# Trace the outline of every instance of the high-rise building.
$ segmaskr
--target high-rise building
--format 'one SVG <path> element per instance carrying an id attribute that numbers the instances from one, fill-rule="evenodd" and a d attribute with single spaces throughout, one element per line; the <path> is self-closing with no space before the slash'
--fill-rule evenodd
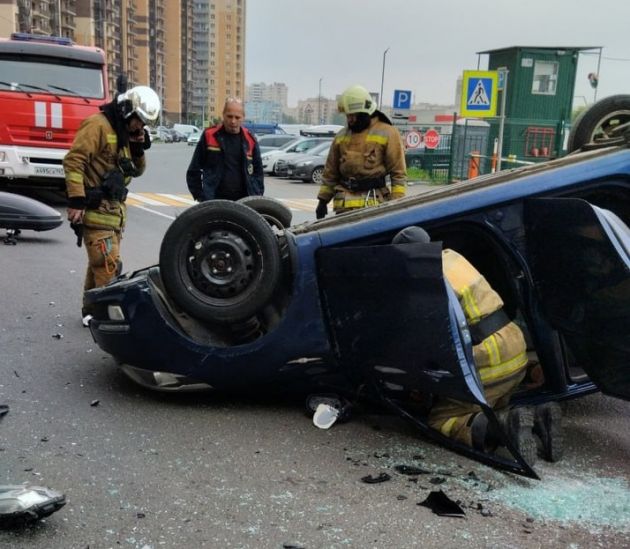
<path id="1" fill-rule="evenodd" d="M 121 74 L 127 75 L 129 86 L 141 84 L 152 86 L 163 101 L 163 122 L 200 122 L 220 117 L 225 98 L 231 96 L 242 98 L 244 89 L 245 15 L 245 0 L 119 0 L 0 0 L 0 36 L 7 36 L 16 31 L 38 34 L 67 36 L 82 45 L 97 46 L 105 51 L 108 68 L 110 92 L 115 94 L 117 77 Z"/>
<path id="2" fill-rule="evenodd" d="M 246 87 L 245 104 L 246 119 L 259 123 L 272 122 L 281 123 L 283 120 L 283 111 L 287 108 L 288 98 L 288 87 L 283 83 L 276 82 L 272 84 L 260 83 L 255 83 Z"/>
<path id="3" fill-rule="evenodd" d="M 248 102 L 259 102 L 266 101 L 276 103 L 283 109 L 288 107 L 288 86 L 284 83 L 273 82 L 273 84 L 259 83 L 254 83 L 248 86 L 247 85 L 245 100 Z"/>
<path id="4" fill-rule="evenodd" d="M 76 5 L 76 0 L 40 0 L 36 1 L 4 0 L 0 3 L 0 36 L 7 36 L 14 32 L 20 31 L 34 34 L 64 36 L 74 40 Z"/>
<path id="5" fill-rule="evenodd" d="M 198 115 L 208 121 L 220 118 L 224 102 L 227 97 L 243 98 L 244 92 L 245 26 L 245 0 L 196 0 L 193 5 L 193 39 L 194 63 L 193 78 L 194 82 L 192 91 L 193 109 Z"/>

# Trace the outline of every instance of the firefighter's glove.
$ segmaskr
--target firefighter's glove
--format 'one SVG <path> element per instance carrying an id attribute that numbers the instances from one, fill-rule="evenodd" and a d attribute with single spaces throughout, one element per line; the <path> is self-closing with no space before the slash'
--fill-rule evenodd
<path id="1" fill-rule="evenodd" d="M 326 216 L 328 212 L 327 203 L 324 201 L 320 199 L 317 207 L 315 212 L 316 214 L 316 219 L 322 219 Z"/>
<path id="2" fill-rule="evenodd" d="M 81 247 L 83 239 L 83 233 L 84 227 L 82 223 L 71 223 L 70 225 L 75 234 L 77 238 L 76 242 L 77 246 L 77 247 Z"/>

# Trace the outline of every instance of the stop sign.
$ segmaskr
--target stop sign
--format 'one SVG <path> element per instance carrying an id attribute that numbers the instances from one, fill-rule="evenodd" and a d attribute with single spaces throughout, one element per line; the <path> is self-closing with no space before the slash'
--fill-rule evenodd
<path id="1" fill-rule="evenodd" d="M 426 149 L 435 149 L 438 147 L 440 140 L 440 135 L 437 131 L 433 129 L 429 129 L 424 136 L 424 141 Z"/>

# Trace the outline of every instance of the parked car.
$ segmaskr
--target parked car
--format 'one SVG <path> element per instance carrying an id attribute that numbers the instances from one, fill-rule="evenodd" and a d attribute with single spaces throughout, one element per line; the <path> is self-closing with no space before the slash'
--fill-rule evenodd
<path id="1" fill-rule="evenodd" d="M 276 123 L 261 123 L 249 122 L 247 121 L 242 125 L 247 128 L 258 137 L 258 136 L 269 135 L 283 135 L 287 133 Z"/>
<path id="2" fill-rule="evenodd" d="M 276 175 L 275 170 L 275 163 L 280 157 L 289 154 L 302 153 L 306 152 L 320 143 L 333 141 L 331 138 L 322 138 L 302 137 L 280 148 L 261 154 L 263 169 L 264 173 L 268 173 L 272 175 Z"/>
<path id="3" fill-rule="evenodd" d="M 326 136 L 330 137 L 334 137 L 345 126 L 339 125 L 315 125 L 309 127 L 305 129 L 300 130 L 300 135 L 306 136 L 310 136 L 315 137 L 315 136 L 322 137 Z"/>
<path id="4" fill-rule="evenodd" d="M 156 138 L 165 143 L 173 143 L 173 137 L 170 129 L 164 126 L 157 126 L 156 129 Z"/>
<path id="5" fill-rule="evenodd" d="M 201 134 L 202 130 L 194 125 L 186 124 L 174 124 L 173 129 L 183 134 L 188 138 L 192 134 Z"/>
<path id="6" fill-rule="evenodd" d="M 172 137 L 173 142 L 183 142 L 187 141 L 187 136 L 183 133 L 173 128 L 170 128 L 169 130 Z"/>
<path id="7" fill-rule="evenodd" d="M 196 146 L 202 134 L 200 133 L 193 133 L 188 136 L 188 137 L 186 141 L 188 146 Z"/>
<path id="8" fill-rule="evenodd" d="M 300 179 L 305 182 L 309 182 L 321 184 L 325 165 L 332 142 L 325 142 L 311 149 L 308 153 L 292 155 L 286 159 L 279 158 L 276 163 L 276 171 L 279 176 L 283 176 L 292 179 Z"/>
<path id="9" fill-rule="evenodd" d="M 286 134 L 282 135 L 269 134 L 267 135 L 263 135 L 257 138 L 261 154 L 273 150 L 278 149 L 298 139 L 298 136 Z"/>
<path id="10" fill-rule="evenodd" d="M 630 136 L 617 136 L 613 147 L 604 142 L 559 159 L 476 178 L 376 206 L 274 231 L 267 220 L 281 218 L 282 207 L 260 196 L 254 204 L 215 200 L 193 206 L 174 219 L 162 242 L 158 265 L 120 276 L 109 285 L 86 293 L 95 313 L 89 329 L 98 345 L 115 359 L 125 373 L 146 387 L 173 391 L 202 386 L 230 390 L 280 386 L 297 391 L 334 391 L 353 398 L 368 394 L 413 423 L 424 434 L 466 455 L 532 477 L 537 475 L 513 447 L 511 459 L 483 453 L 458 444 L 427 426 L 427 413 L 434 394 L 478 404 L 493 423 L 499 425 L 488 404 L 473 361 L 471 334 L 464 312 L 442 273 L 441 251 L 447 247 L 464 255 L 486 278 L 503 299 L 505 314 L 522 328 L 536 377 L 521 385 L 511 401 L 528 405 L 579 397 L 600 390 L 612 396 L 630 400 L 630 350 L 628 334 L 630 318 Z M 402 228 L 421 225 L 432 237 L 431 243 L 392 245 L 392 239 Z"/>

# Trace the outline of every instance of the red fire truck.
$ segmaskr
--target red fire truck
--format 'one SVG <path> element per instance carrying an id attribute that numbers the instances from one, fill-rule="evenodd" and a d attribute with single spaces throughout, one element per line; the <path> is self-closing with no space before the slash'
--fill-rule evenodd
<path id="1" fill-rule="evenodd" d="M 76 46 L 68 38 L 35 36 L 23 33 L 13 33 L 10 39 L 0 39 L 0 186 L 39 187 L 64 187 L 62 160 L 71 145 L 76 132 L 82 120 L 99 110 L 99 106 L 110 100 L 104 52 L 99 48 Z"/>

